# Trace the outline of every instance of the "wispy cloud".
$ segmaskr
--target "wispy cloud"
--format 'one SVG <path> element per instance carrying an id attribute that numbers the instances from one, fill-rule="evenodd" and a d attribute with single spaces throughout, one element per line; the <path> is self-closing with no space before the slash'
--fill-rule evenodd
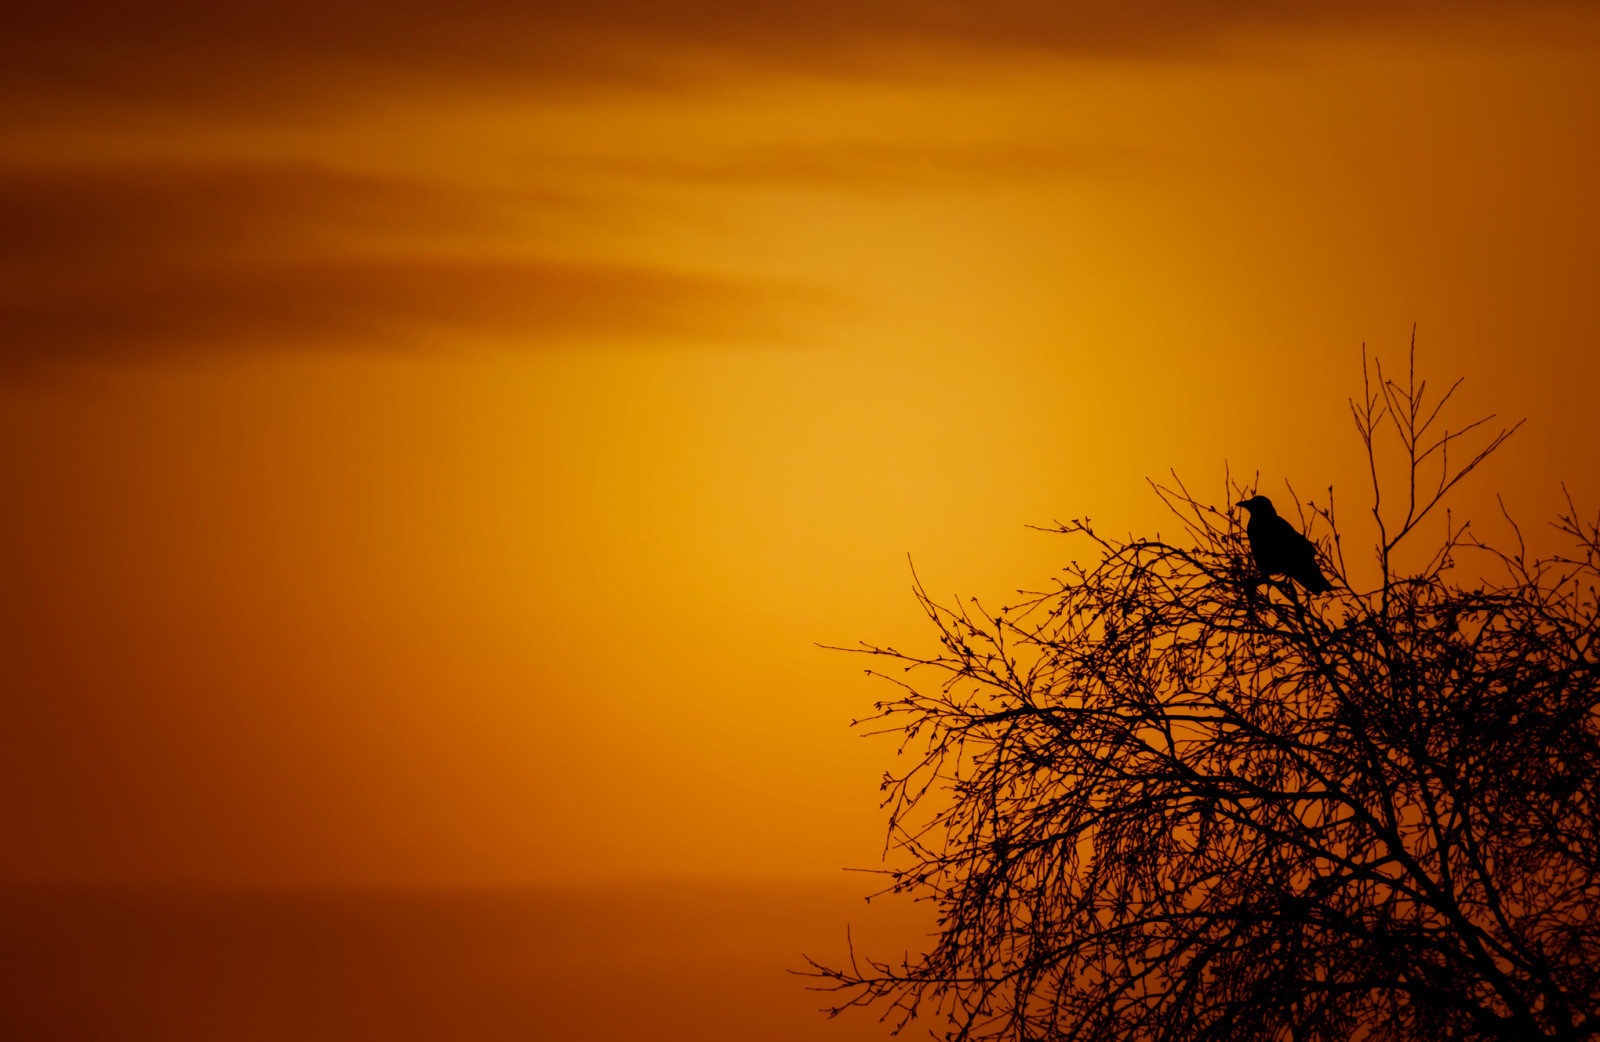
<path id="1" fill-rule="evenodd" d="M 115 0 L 87 0 L 73 5 L 37 5 L 8 23 L 9 58 L 0 75 L 14 109 L 62 102 L 181 105 L 189 109 L 316 106 L 392 83 L 520 84 L 528 88 L 608 84 L 657 85 L 705 74 L 714 63 L 892 75 L 905 69 L 888 55 L 921 56 L 926 66 L 957 50 L 1099 55 L 1159 54 L 1210 49 L 1229 32 L 1243 27 L 1312 31 L 1509 5 L 1491 0 L 1290 0 L 1225 0 L 1201 5 L 1184 0 L 952 3 L 941 0 L 775 0 L 754 4 L 732 0 L 596 0 L 583 4 L 467 0 L 447 5 L 378 3 L 373 0 L 248 0 L 225 4 L 186 0 L 131 5 Z"/>
<path id="2" fill-rule="evenodd" d="M 790 287 L 591 245 L 559 230 L 590 215 L 617 223 L 636 220 L 638 199 L 673 191 L 773 185 L 864 192 L 959 188 L 1006 179 L 1057 176 L 1108 160 L 1012 141 L 949 143 L 850 138 L 640 147 L 607 156 L 568 141 L 537 142 L 526 186 L 507 192 L 420 173 L 402 158 L 359 156 L 363 142 L 395 144 L 409 133 L 391 118 L 405 98 L 468 111 L 486 97 L 546 110 L 604 87 L 683 91 L 697 83 L 776 71 L 841 72 L 877 80 L 958 70 L 972 57 L 1201 54 L 1239 27 L 1311 29 L 1444 14 L 1473 6 L 1444 0 L 1224 0 L 1218 3 L 1001 0 L 982 5 L 922 0 L 776 0 L 772 2 L 599 0 L 584 5 L 467 0 L 451 5 L 380 4 L 373 0 L 243 0 L 239 2 L 86 0 L 76 5 L 38 5 L 7 23 L 9 61 L 0 66 L 0 116 L 17 128 L 0 147 L 0 318 L 9 332 L 0 360 L 9 370 L 57 360 L 146 358 L 187 351 L 400 344 L 441 329 L 488 331 L 539 344 L 629 335 L 770 340 L 804 295 Z M 242 149 L 258 128 L 345 128 L 352 145 L 330 162 L 264 162 L 269 146 Z M 141 161 L 109 161 L 118 133 L 140 140 Z M 282 155 L 322 156 L 318 146 L 290 146 Z"/>
<path id="3" fill-rule="evenodd" d="M 498 198 L 452 186 L 302 165 L 151 166 L 13 171 L 0 175 L 0 221 L 9 231 L 0 244 L 0 319 L 9 331 L 0 364 L 14 370 L 48 362 L 113 361 L 197 351 L 396 346 L 414 342 L 418 333 L 485 331 L 521 338 L 531 346 L 640 334 L 724 340 L 774 331 L 773 312 L 787 290 L 732 278 L 635 264 L 566 260 L 532 239 L 512 249 L 510 233 L 537 224 L 539 213 L 584 205 L 580 199 L 542 191 Z"/>
<path id="4" fill-rule="evenodd" d="M 1124 157 L 1100 154 L 1090 156 L 1059 144 L 1004 142 L 937 143 L 841 138 L 798 144 L 771 145 L 608 160 L 588 160 L 583 166 L 610 175 L 655 182 L 728 187 L 793 187 L 863 193 L 974 188 L 1008 182 L 1075 175 L 1100 170 Z"/>

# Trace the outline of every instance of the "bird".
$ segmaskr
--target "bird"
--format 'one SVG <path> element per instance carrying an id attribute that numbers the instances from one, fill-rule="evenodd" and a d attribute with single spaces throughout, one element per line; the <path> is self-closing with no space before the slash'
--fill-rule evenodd
<path id="1" fill-rule="evenodd" d="M 1315 545 L 1278 514 L 1267 496 L 1257 495 L 1236 504 L 1245 508 L 1250 514 L 1246 530 L 1252 556 L 1264 579 L 1273 574 L 1286 574 L 1311 593 L 1327 592 L 1333 587 L 1322 574 L 1317 562 Z"/>

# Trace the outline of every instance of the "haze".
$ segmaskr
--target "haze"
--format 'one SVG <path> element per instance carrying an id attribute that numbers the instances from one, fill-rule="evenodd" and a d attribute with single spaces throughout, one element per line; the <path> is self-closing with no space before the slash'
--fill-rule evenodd
<path id="1" fill-rule="evenodd" d="M 1045 582 L 1070 548 L 1024 525 L 1085 514 L 1120 532 L 1164 523 L 1144 480 L 1173 470 L 1220 497 L 1223 467 L 1310 495 L 1337 487 L 1343 516 L 1359 518 L 1364 463 L 1346 412 L 1367 348 L 1398 363 L 1416 324 L 1419 366 L 1441 383 L 1465 375 L 1460 414 L 1531 418 L 1464 503 L 1492 523 L 1499 491 L 1532 529 L 1554 514 L 1563 482 L 1594 504 L 1600 18 L 1588 4 L 1029 5 L 851 4 L 460 4 L 434 11 L 283 3 L 79 6 L 23 16 L 0 80 L 0 294 L 6 700 L 0 704 L 0 865 L 13 921 L 108 952 L 101 979 L 138 953 L 59 901 L 62 887 L 97 892 L 604 892 L 594 916 L 671 963 L 681 934 L 628 930 L 621 909 L 651 892 L 686 923 L 704 920 L 703 887 L 738 886 L 785 923 L 689 950 L 755 950 L 776 975 L 806 950 L 833 951 L 872 880 L 840 871 L 881 864 L 877 782 L 894 748 L 849 730 L 880 695 L 856 661 L 815 645 L 926 640 L 909 591 L 908 552 L 931 590 L 996 598 Z M 787 977 L 718 1024 L 679 999 L 677 1021 L 618 1021 L 613 1037 L 707 1037 L 880 1038 L 871 1016 L 829 1026 Z M 182 969 L 160 984 L 153 1031 L 247 1038 L 244 998 L 200 1018 Z M 511 997 L 474 1030 L 583 1038 L 578 1021 L 531 1021 Z M 308 1002 L 298 1033 L 362 1031 L 365 1013 Z M 206 944 L 172 941 L 174 966 L 203 965 Z M 394 980 L 431 980 L 426 959 L 396 968 Z M 496 994 L 527 995 L 510 968 Z M 191 909 L 161 922 L 221 922 Z"/>

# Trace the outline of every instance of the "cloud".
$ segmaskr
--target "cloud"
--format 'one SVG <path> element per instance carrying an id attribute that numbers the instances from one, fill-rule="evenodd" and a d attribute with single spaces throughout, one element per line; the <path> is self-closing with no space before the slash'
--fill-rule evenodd
<path id="1" fill-rule="evenodd" d="M 1490 0 L 1248 0 L 1119 2 L 1115 0 L 998 0 L 980 5 L 933 0 L 590 0 L 582 5 L 540 0 L 460 0 L 452 4 L 309 0 L 167 0 L 135 5 L 118 0 L 88 0 L 70 5 L 37 4 L 7 22 L 8 60 L 0 70 L 0 86 L 15 111 L 75 104 L 176 106 L 191 110 L 320 106 L 402 84 L 520 86 L 536 89 L 578 85 L 658 86 L 737 66 L 886 74 L 902 71 L 887 55 L 922 55 L 924 70 L 956 50 L 1093 56 L 1193 52 L 1242 27 L 1318 31 L 1395 19 L 1456 15 L 1475 8 L 1511 7 Z"/>
<path id="2" fill-rule="evenodd" d="M 531 345 L 641 335 L 720 340 L 781 335 L 776 316 L 799 292 L 715 275 L 617 263 L 575 261 L 540 252 L 537 237 L 518 239 L 544 212 L 583 205 L 578 199 L 543 191 L 498 197 L 453 186 L 302 165 L 175 166 L 157 165 L 0 172 L 0 306 L 0 322 L 9 330 L 0 365 L 13 371 L 51 362 L 122 361 L 177 352 L 405 345 L 441 332 L 486 332 L 523 338 Z"/>
<path id="3" fill-rule="evenodd" d="M 735 188 L 799 187 L 861 193 L 960 190 L 1011 182 L 1062 177 L 1102 171 L 1123 155 L 1093 154 L 1049 143 L 977 142 L 959 144 L 846 138 L 837 140 L 634 157 L 624 160 L 590 160 L 586 165 L 599 172 L 667 184 L 676 183 Z"/>
<path id="4" fill-rule="evenodd" d="M 531 346 L 612 336 L 670 336 L 717 340 L 777 333 L 776 321 L 762 322 L 762 290 L 736 281 L 622 266 L 582 265 L 536 260 L 452 260 L 408 258 L 167 268 L 55 288 L 55 292 L 0 304 L 0 315 L 10 332 L 7 362 L 24 367 L 41 362 L 128 360 L 141 354 L 266 348 L 403 346 L 441 330 L 519 335 Z"/>
<path id="5" fill-rule="evenodd" d="M 333 155 L 307 128 L 339 129 L 342 154 L 365 163 L 361 142 L 404 150 L 406 127 L 366 119 L 365 102 L 403 114 L 410 99 L 468 112 L 476 99 L 563 99 L 578 91 L 625 86 L 679 90 L 704 78 L 778 69 L 890 77 L 956 66 L 976 52 L 1088 55 L 1195 53 L 1241 26 L 1311 28 L 1446 13 L 1468 6 L 1445 0 L 1220 0 L 1216 3 L 1006 0 L 981 5 L 932 0 L 673 0 L 594 0 L 586 4 L 468 0 L 446 5 L 369 0 L 87 1 L 72 5 L 35 4 L 7 23 L 8 61 L 0 65 L 0 114 L 15 130 L 0 147 L 0 312 L 8 332 L 0 365 L 12 370 L 55 360 L 132 359 L 183 351 L 400 344 L 449 329 L 525 338 L 531 344 L 623 336 L 772 340 L 784 318 L 818 298 L 795 288 L 608 257 L 586 248 L 585 220 L 608 221 L 630 236 L 638 202 L 679 188 L 801 185 L 851 191 L 965 188 L 1002 179 L 1062 176 L 1108 160 L 998 143 L 970 148 L 889 140 L 828 141 L 693 152 L 693 144 L 605 157 L 588 141 L 535 142 L 524 164 L 529 185 L 514 192 L 326 165 L 204 160 L 194 156 L 258 155 L 277 139 L 284 154 Z M 104 157 L 124 146 L 145 150 L 146 163 L 110 162 Z M 299 134 L 271 138 L 273 119 Z"/>
<path id="6" fill-rule="evenodd" d="M 485 333 L 524 340 L 530 347 L 608 338 L 681 338 L 724 343 L 788 339 L 794 317 L 827 301 L 822 290 L 627 262 L 569 260 L 574 225 L 639 226 L 636 197 L 666 186 L 793 186 L 868 193 L 959 188 L 1081 170 L 1084 161 L 1049 148 L 826 139 L 818 142 L 684 152 L 666 149 L 613 158 L 550 153 L 529 159 L 531 184 L 510 189 L 347 169 L 311 162 L 97 162 L 0 168 L 0 315 L 9 335 L 0 352 L 0 369 L 13 372 L 53 363 L 124 362 L 198 352 L 404 347 L 442 333 Z"/>
<path id="7" fill-rule="evenodd" d="M 402 230 L 410 237 L 461 230 L 485 231 L 503 223 L 510 199 L 464 193 L 451 186 L 418 179 L 343 170 L 307 162 L 261 163 L 177 163 L 122 164 L 85 162 L 73 165 L 0 168 L 0 223 L 7 231 L 0 243 L 0 268 L 17 278 L 32 270 L 59 275 L 63 269 L 157 265 L 297 248 L 311 239 L 325 244 Z M 545 209 L 578 205 L 575 197 L 543 193 L 521 200 Z"/>

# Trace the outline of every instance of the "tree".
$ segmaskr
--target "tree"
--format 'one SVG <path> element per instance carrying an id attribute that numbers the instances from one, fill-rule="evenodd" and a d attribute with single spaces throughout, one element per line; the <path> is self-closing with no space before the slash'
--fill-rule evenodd
<path id="1" fill-rule="evenodd" d="M 991 615 L 977 601 L 942 607 L 916 581 L 915 594 L 938 634 L 940 650 L 923 656 L 864 643 L 852 649 L 902 667 L 881 675 L 899 688 L 867 722 L 903 735 L 909 769 L 884 776 L 891 845 L 901 853 L 885 889 L 934 903 L 938 925 L 927 952 L 892 963 L 851 956 L 849 966 L 810 965 L 837 1006 L 878 1005 L 901 1028 L 915 1016 L 934 1018 L 954 1039 L 1083 1040 L 1584 1039 L 1600 1033 L 1600 529 L 1572 509 L 1555 523 L 1572 550 L 1544 559 L 1487 545 L 1440 507 L 1448 492 L 1516 430 L 1442 429 L 1441 410 L 1456 388 L 1431 401 L 1411 370 L 1403 386 L 1363 361 L 1364 397 L 1350 406 L 1371 467 L 1377 577 L 1357 589 L 1345 561 L 1332 500 L 1301 515 L 1337 588 L 1312 596 L 1285 579 L 1262 583 L 1244 543 L 1239 512 L 1202 503 L 1178 481 L 1154 489 L 1183 523 L 1178 540 L 1107 538 L 1081 519 L 1051 529 L 1089 542 L 1095 560 L 1066 568 L 1053 588 Z M 1398 436 L 1402 495 L 1390 506 L 1379 437 Z M 1413 554 L 1428 517 L 1445 524 L 1433 553 Z M 1467 554 L 1481 555 L 1471 582 L 1450 580 Z M 1254 491 L 1229 480 L 1221 503 L 1234 504 Z M 1483 446 L 1458 462 L 1470 439 Z"/>

